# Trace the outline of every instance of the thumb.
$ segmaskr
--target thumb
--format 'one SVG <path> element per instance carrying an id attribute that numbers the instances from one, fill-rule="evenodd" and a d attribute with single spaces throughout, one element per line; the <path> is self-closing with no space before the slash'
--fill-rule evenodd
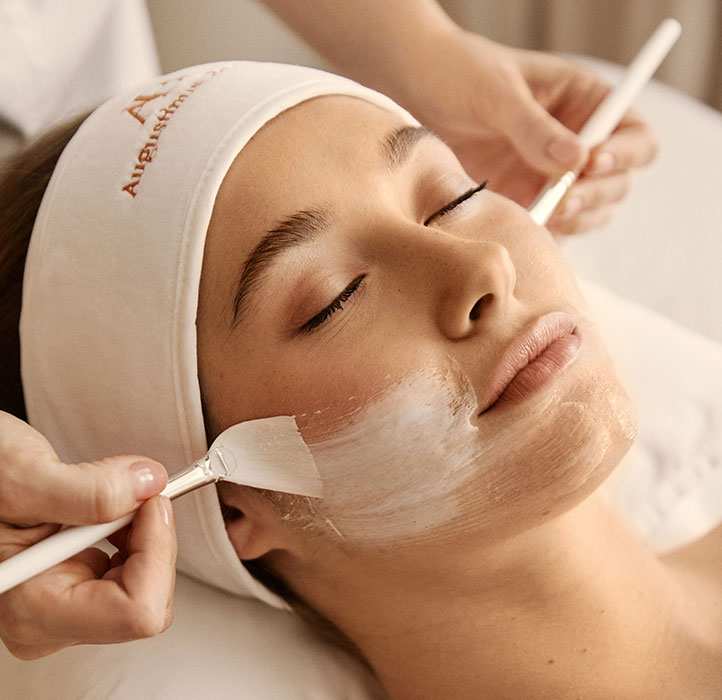
<path id="1" fill-rule="evenodd" d="M 588 152 L 576 134 L 567 128 L 550 114 L 534 97 L 525 84 L 522 89 L 509 91 L 506 97 L 508 103 L 503 111 L 504 115 L 498 127 L 508 138 L 520 157 L 535 170 L 550 174 L 560 174 L 566 171 L 581 168 L 588 158 Z"/>
<path id="2" fill-rule="evenodd" d="M 90 524 L 110 521 L 136 509 L 147 499 L 160 492 L 167 484 L 167 473 L 162 465 L 145 457 L 127 455 L 107 458 L 94 462 L 67 464 L 57 461 L 50 461 L 35 465 L 34 478 L 21 498 L 25 507 L 17 509 L 23 518 L 32 522 L 52 522 L 70 525 Z"/>

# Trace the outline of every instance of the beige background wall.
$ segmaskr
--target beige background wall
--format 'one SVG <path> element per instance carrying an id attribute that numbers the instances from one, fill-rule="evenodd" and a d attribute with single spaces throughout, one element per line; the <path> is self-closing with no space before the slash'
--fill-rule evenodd
<path id="1" fill-rule="evenodd" d="M 463 26 L 505 43 L 523 47 L 587 54 L 619 63 L 627 63 L 660 21 L 667 16 L 674 16 L 683 23 L 683 33 L 657 77 L 722 110 L 722 0 L 442 0 L 441 4 Z M 170 70 L 194 63 L 233 58 L 295 62 L 324 68 L 322 59 L 298 40 L 258 2 L 251 0 L 147 0 L 156 35 L 163 70 Z"/>
<path id="2" fill-rule="evenodd" d="M 674 17 L 682 23 L 684 33 L 658 72 L 656 77 L 722 110 L 722 0 L 445 0 L 443 4 L 451 15 L 463 26 L 476 29 L 499 41 L 520 47 L 586 54 L 626 65 L 659 23 L 666 17 Z"/>
<path id="3" fill-rule="evenodd" d="M 322 59 L 296 37 L 259 2 L 252 0 L 146 0 L 155 34 L 162 68 L 165 72 L 202 62 L 232 59 L 246 59 L 297 63 L 321 68 L 325 67 Z"/>

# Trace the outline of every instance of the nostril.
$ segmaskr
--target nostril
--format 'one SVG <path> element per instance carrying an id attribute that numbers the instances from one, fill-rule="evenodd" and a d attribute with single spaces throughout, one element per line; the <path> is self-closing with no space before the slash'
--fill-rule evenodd
<path id="1" fill-rule="evenodd" d="M 492 298 L 493 298 L 493 294 L 487 294 L 477 300 L 470 311 L 469 316 L 470 321 L 476 321 L 480 317 L 482 310 L 483 306 L 488 305 Z"/>

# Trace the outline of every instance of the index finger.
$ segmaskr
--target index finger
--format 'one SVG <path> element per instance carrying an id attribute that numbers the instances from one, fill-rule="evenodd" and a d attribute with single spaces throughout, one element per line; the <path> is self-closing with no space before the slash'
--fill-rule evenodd
<path id="1" fill-rule="evenodd" d="M 24 526 L 45 522 L 55 522 L 65 524 L 86 524 L 110 521 L 137 508 L 141 502 L 162 490 L 167 482 L 167 474 L 160 464 L 141 456 L 129 455 L 73 465 L 61 462 L 50 444 L 41 434 L 26 423 L 4 412 L 0 412 L 0 520 Z"/>
<path id="2" fill-rule="evenodd" d="M 40 458 L 34 459 L 26 453 L 11 465 L 0 468 L 0 520 L 22 525 L 50 522 L 75 525 L 109 522 L 136 509 L 145 500 L 160 492 L 167 484 L 167 474 L 161 464 L 142 457 L 130 455 L 108 458 L 94 462 L 67 465 L 56 459 Z"/>

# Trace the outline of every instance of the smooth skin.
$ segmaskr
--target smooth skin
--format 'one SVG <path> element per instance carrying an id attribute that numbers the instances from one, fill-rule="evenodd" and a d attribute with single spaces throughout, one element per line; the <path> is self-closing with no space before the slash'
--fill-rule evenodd
<path id="1" fill-rule="evenodd" d="M 219 193 L 206 244 L 198 320 L 200 381 L 213 433 L 237 421 L 282 413 L 326 416 L 330 426 L 351 397 L 371 404 L 377 389 L 421 367 L 433 369 L 452 357 L 480 396 L 503 349 L 530 320 L 550 311 L 565 311 L 576 318 L 583 347 L 577 360 L 536 395 L 509 410 L 480 415 L 477 427 L 517 430 L 518 440 L 508 453 L 503 490 L 493 519 L 486 518 L 489 505 L 482 497 L 463 507 L 464 529 L 453 523 L 432 532 L 428 539 L 385 547 L 341 540 L 332 531 L 284 516 L 283 508 L 242 487 L 222 485 L 221 498 L 230 508 L 227 529 L 241 560 L 263 556 L 303 598 L 338 626 L 362 650 L 394 700 L 554 698 L 558 700 L 718 698 L 722 680 L 722 573 L 718 565 L 721 534 L 660 560 L 603 501 L 596 491 L 631 443 L 631 408 L 590 320 L 570 271 L 551 236 L 513 202 L 484 190 L 442 217 L 438 212 L 474 184 L 448 148 L 431 137 L 418 140 L 402 166 L 390 169 L 382 156 L 383 144 L 400 124 L 398 117 L 354 98 L 328 97 L 314 99 L 284 113 L 260 130 L 232 165 Z M 233 321 L 233 296 L 243 262 L 265 233 L 293 211 L 326 209 L 331 223 L 309 243 L 292 248 L 268 270 L 240 320 Z M 488 476 L 480 463 L 478 474 L 464 487 L 484 494 Z M 555 396 L 541 420 L 530 410 L 551 393 Z M 568 424 L 568 407 L 582 405 L 577 426 Z M 347 299 L 344 290 L 361 275 L 363 284 Z"/>

